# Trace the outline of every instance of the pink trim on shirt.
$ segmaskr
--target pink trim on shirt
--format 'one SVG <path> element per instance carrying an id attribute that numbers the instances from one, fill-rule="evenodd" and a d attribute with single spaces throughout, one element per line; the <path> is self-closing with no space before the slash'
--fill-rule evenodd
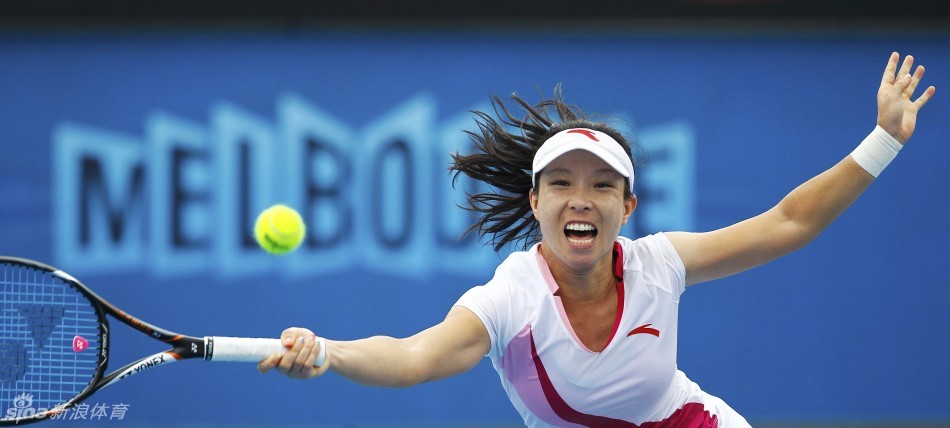
<path id="1" fill-rule="evenodd" d="M 536 258 L 538 262 L 542 276 L 545 282 L 552 294 L 556 294 L 559 289 L 559 287 L 554 279 L 552 274 L 550 268 L 545 259 L 542 255 L 540 249 L 541 244 L 540 243 L 535 246 L 534 250 Z"/>
<path id="2" fill-rule="evenodd" d="M 542 277 L 551 292 L 558 312 L 563 324 L 575 342 L 575 343 L 588 352 L 595 353 L 595 351 L 590 350 L 578 337 L 567 315 L 560 297 L 556 295 L 559 287 L 552 275 L 551 270 L 541 253 L 540 243 L 535 246 L 534 251 Z M 615 242 L 613 251 L 615 260 L 614 271 L 615 277 L 619 279 L 617 284 L 618 302 L 618 306 L 614 324 L 609 338 L 604 348 L 610 345 L 618 330 L 621 322 L 624 306 L 624 302 L 625 296 L 623 278 L 623 247 L 619 242 Z"/>
<path id="3" fill-rule="evenodd" d="M 567 426 L 572 427 L 580 425 L 571 424 L 558 417 L 548 402 L 542 389 L 542 385 L 538 380 L 538 370 L 532 357 L 534 345 L 531 330 L 531 325 L 526 325 L 508 344 L 504 352 L 500 365 L 506 378 L 517 392 L 518 396 L 529 410 L 536 416 L 547 423 L 557 426 Z"/>
<path id="4" fill-rule="evenodd" d="M 543 279 L 551 292 L 559 315 L 566 329 L 577 345 L 589 352 L 594 352 L 587 347 L 579 338 L 573 328 L 564 308 L 563 303 L 560 297 L 556 295 L 559 287 L 554 279 L 549 266 L 540 251 L 540 243 L 536 248 L 535 253 Z"/>
<path id="5" fill-rule="evenodd" d="M 718 428 L 718 416 L 710 413 L 702 403 L 687 403 L 668 417 L 660 421 L 643 423 L 639 425 L 623 420 L 580 412 L 569 405 L 559 393 L 550 378 L 537 350 L 530 325 L 526 325 L 516 337 L 511 340 L 505 350 L 501 364 L 506 378 L 516 390 L 519 397 L 532 414 L 549 424 L 561 427 L 569 427 L 582 426 L 600 428 Z"/>

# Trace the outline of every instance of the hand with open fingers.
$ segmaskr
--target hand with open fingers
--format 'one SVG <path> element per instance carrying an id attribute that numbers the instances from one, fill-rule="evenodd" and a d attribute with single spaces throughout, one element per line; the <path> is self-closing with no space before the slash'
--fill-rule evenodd
<path id="1" fill-rule="evenodd" d="M 281 336 L 281 341 L 287 351 L 283 355 L 276 353 L 259 362 L 258 369 L 262 374 L 273 369 L 294 379 L 306 379 L 322 375 L 330 368 L 330 354 L 326 351 L 326 360 L 322 366 L 314 366 L 315 361 L 320 352 L 320 342 L 312 331 L 305 328 L 294 327 L 284 330 Z"/>
<path id="2" fill-rule="evenodd" d="M 877 96 L 878 108 L 877 124 L 903 145 L 910 138 L 915 129 L 917 113 L 931 98 L 935 92 L 935 86 L 929 86 L 915 101 L 911 99 L 925 72 L 924 67 L 919 65 L 911 75 L 914 59 L 911 55 L 906 56 L 898 71 L 897 66 L 900 57 L 899 53 L 895 52 L 890 55 Z"/>

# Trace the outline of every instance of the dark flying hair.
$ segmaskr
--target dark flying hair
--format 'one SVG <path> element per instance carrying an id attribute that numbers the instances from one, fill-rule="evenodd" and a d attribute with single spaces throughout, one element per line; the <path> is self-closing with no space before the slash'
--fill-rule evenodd
<path id="1" fill-rule="evenodd" d="M 529 195 L 532 190 L 532 164 L 535 153 L 548 138 L 561 131 L 573 128 L 588 128 L 603 132 L 619 142 L 626 153 L 631 156 L 631 146 L 619 132 L 604 122 L 591 122 L 579 107 L 564 102 L 560 85 L 555 87 L 553 99 L 547 100 L 543 99 L 533 107 L 516 93 L 510 97 L 526 115 L 522 118 L 516 117 L 498 96 L 491 96 L 492 106 L 497 120 L 487 113 L 473 110 L 478 131 L 467 131 L 473 144 L 474 153 L 468 154 L 452 153 L 453 186 L 461 173 L 475 180 L 487 183 L 491 191 L 467 194 L 467 209 L 478 214 L 477 220 L 465 233 L 476 231 L 481 235 L 492 235 L 491 242 L 496 252 L 512 242 L 523 241 L 523 250 L 538 241 L 540 233 L 539 225 L 531 210 Z M 632 196 L 632 189 L 625 183 L 625 195 Z M 552 111 L 557 114 L 554 119 L 551 115 Z"/>

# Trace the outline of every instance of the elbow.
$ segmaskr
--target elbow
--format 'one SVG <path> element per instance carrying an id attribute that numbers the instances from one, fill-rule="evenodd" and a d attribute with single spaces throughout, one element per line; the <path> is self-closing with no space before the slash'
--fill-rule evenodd
<path id="1" fill-rule="evenodd" d="M 408 388 L 425 382 L 429 380 L 426 375 L 425 372 L 415 367 L 409 367 L 398 377 L 396 382 L 391 386 L 395 388 Z"/>
<path id="2" fill-rule="evenodd" d="M 780 240 L 783 254 L 788 254 L 800 250 L 816 239 L 819 234 L 823 231 L 826 225 L 820 225 L 812 223 L 807 223 L 790 221 L 784 229 L 783 236 Z"/>
<path id="3" fill-rule="evenodd" d="M 386 386 L 391 388 L 402 389 L 411 387 L 417 385 L 421 382 L 406 378 L 407 379 L 400 379 L 395 381 L 390 384 L 386 385 Z"/>

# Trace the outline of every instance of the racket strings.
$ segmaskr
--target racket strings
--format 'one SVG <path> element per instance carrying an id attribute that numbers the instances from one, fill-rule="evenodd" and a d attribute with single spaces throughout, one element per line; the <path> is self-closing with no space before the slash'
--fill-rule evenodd
<path id="1" fill-rule="evenodd" d="M 0 262 L 0 376 L 0 410 L 7 409 L 7 417 L 11 414 L 25 416 L 61 405 L 83 391 L 95 377 L 99 359 L 99 323 L 96 311 L 84 295 L 62 279 L 48 271 L 14 263 Z"/>

